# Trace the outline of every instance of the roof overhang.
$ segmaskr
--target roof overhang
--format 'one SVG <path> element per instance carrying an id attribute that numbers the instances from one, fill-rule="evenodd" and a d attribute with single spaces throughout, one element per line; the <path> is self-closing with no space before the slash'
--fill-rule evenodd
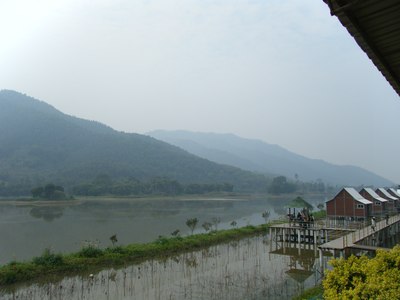
<path id="1" fill-rule="evenodd" d="M 358 44 L 373 62 L 400 97 L 400 0 L 323 0 L 329 7 L 332 15 L 336 15 L 342 24 L 354 38 Z"/>

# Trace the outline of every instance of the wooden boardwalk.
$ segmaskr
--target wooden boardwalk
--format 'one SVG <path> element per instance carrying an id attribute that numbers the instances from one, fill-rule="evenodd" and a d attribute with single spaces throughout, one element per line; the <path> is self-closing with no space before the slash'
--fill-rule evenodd
<path id="1" fill-rule="evenodd" d="M 379 247 L 358 245 L 356 244 L 360 242 L 365 239 L 374 235 L 380 231 L 392 226 L 395 225 L 399 227 L 400 215 L 391 216 L 388 220 L 384 220 L 377 222 L 375 228 L 372 228 L 372 226 L 366 226 L 361 229 L 353 231 L 350 233 L 334 240 L 325 243 L 319 246 L 320 249 L 327 250 L 343 250 L 347 248 L 356 248 L 360 249 L 360 247 L 365 247 L 363 248 L 370 247 L 377 248 Z M 396 228 L 399 230 L 400 228 Z"/>
<path id="2" fill-rule="evenodd" d="M 271 242 L 279 243 L 300 244 L 307 244 L 320 245 L 355 230 L 350 228 L 341 226 L 331 226 L 336 225 L 331 222 L 327 222 L 324 220 L 319 220 L 313 223 L 291 222 L 271 225 L 269 229 L 270 237 Z M 358 227 L 361 224 L 357 224 Z"/>

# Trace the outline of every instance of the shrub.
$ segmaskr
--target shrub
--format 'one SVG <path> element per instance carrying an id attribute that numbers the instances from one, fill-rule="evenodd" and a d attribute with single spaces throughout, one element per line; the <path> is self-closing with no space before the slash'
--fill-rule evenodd
<path id="1" fill-rule="evenodd" d="M 118 246 L 114 247 L 110 247 L 106 248 L 104 252 L 108 253 L 119 254 L 126 254 L 128 252 L 127 249 L 121 246 Z"/>
<path id="2" fill-rule="evenodd" d="M 328 272 L 323 282 L 324 292 L 324 299 L 399 299 L 400 291 L 400 246 L 395 246 L 392 250 L 388 251 L 382 250 L 377 250 L 377 254 L 375 258 L 369 259 L 365 256 L 358 257 L 352 256 L 347 259 L 336 259 L 331 261 L 331 265 L 335 268 Z"/>
<path id="3" fill-rule="evenodd" d="M 57 254 L 51 253 L 50 249 L 48 248 L 46 248 L 41 256 L 33 258 L 32 262 L 37 265 L 48 266 L 58 266 L 63 264 L 64 262 L 63 257 L 61 254 Z"/>
<path id="4" fill-rule="evenodd" d="M 77 253 L 79 257 L 94 258 L 99 257 L 103 255 L 103 251 L 97 247 L 93 245 L 89 245 L 85 246 Z"/>

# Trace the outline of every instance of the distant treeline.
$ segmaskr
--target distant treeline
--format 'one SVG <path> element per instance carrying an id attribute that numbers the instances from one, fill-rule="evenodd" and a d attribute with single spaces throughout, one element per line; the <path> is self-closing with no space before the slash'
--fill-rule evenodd
<path id="1" fill-rule="evenodd" d="M 196 183 L 188 184 L 182 184 L 175 180 L 166 178 L 155 178 L 147 182 L 143 182 L 135 179 L 119 181 L 112 181 L 108 176 L 104 175 L 105 176 L 98 176 L 93 182 L 81 184 L 73 187 L 71 192 L 75 195 L 88 196 L 115 195 L 119 196 L 138 195 L 149 195 L 153 194 L 162 195 L 198 194 L 202 194 L 214 192 L 233 192 L 233 185 L 228 183 L 200 184 Z"/>
<path id="2" fill-rule="evenodd" d="M 244 190 L 237 188 L 233 183 L 182 183 L 174 179 L 163 177 L 156 178 L 146 181 L 135 179 L 111 179 L 111 176 L 105 175 L 99 175 L 93 181 L 65 187 L 70 195 L 92 196 L 111 195 L 123 196 L 136 195 L 171 195 L 194 194 L 202 194 L 216 192 L 256 192 L 276 194 L 303 193 L 322 193 L 326 192 L 331 194 L 342 187 L 328 185 L 319 180 L 314 182 L 290 181 L 284 176 L 278 176 L 273 178 L 271 182 L 265 181 L 261 181 L 257 184 L 248 184 Z M 53 187 L 44 185 L 36 190 L 38 186 L 33 186 L 25 181 L 15 185 L 6 184 L 0 180 L 0 196 L 4 197 L 21 196 L 27 196 L 32 194 L 34 198 L 49 198 L 49 191 Z M 50 198 L 62 199 L 62 189 L 55 189 L 55 195 L 51 196 Z M 61 185 L 54 185 L 57 187 Z"/>
<path id="3" fill-rule="evenodd" d="M 64 192 L 64 187 L 60 186 L 57 186 L 51 183 L 49 183 L 44 186 L 40 186 L 35 188 L 31 190 L 31 193 L 33 198 L 50 200 L 62 200 L 66 199 L 65 190 Z"/>

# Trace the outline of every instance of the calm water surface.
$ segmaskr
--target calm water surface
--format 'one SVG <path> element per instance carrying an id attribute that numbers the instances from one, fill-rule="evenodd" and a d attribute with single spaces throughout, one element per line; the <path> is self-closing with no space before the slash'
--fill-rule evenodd
<path id="1" fill-rule="evenodd" d="M 183 254 L 163 261 L 152 260 L 116 270 L 112 269 L 104 270 L 99 273 L 93 270 L 93 278 L 87 274 L 65 278 L 56 282 L 45 282 L 19 286 L 7 291 L 0 289 L 0 299 L 201 299 L 288 299 L 298 294 L 305 288 L 312 287 L 319 280 L 317 252 L 306 248 L 284 249 L 275 243 L 270 243 L 267 236 L 246 239 L 236 242 L 215 246 L 205 250 Z M 250 199 L 230 200 L 223 199 L 175 200 L 169 198 L 160 200 L 138 199 L 113 200 L 109 199 L 78 201 L 60 205 L 42 204 L 28 205 L 17 202 L 8 203 L 0 202 L 0 265 L 15 260 L 25 260 L 41 254 L 46 247 L 55 252 L 66 252 L 77 251 L 88 241 L 103 247 L 111 246 L 110 236 L 117 234 L 119 245 L 132 243 L 153 241 L 160 235 L 168 236 L 177 229 L 184 235 L 189 233 L 189 228 L 185 225 L 186 219 L 195 217 L 199 219 L 198 232 L 204 232 L 200 225 L 204 222 L 211 222 L 213 218 L 220 218 L 218 229 L 229 228 L 234 219 L 239 226 L 265 223 L 262 212 L 266 210 L 270 211 L 270 219 L 275 219 L 286 213 L 283 207 L 285 200 Z"/>
<path id="2" fill-rule="evenodd" d="M 117 234 L 118 245 L 140 242 L 148 242 L 157 239 L 159 235 L 168 236 L 178 228 L 182 234 L 189 234 L 189 228 L 185 225 L 186 219 L 197 217 L 199 221 L 197 232 L 205 232 L 201 226 L 203 222 L 210 222 L 214 218 L 220 218 L 218 229 L 230 227 L 230 223 L 235 219 L 239 227 L 248 224 L 260 224 L 266 221 L 261 216 L 266 209 L 271 211 L 270 219 L 277 218 L 279 213 L 285 213 L 281 209 L 273 207 L 267 199 L 253 200 L 220 200 L 216 199 L 208 200 L 175 200 L 169 199 L 155 200 L 143 199 L 103 200 L 73 201 L 69 204 L 57 205 L 28 205 L 15 202 L 8 204 L 0 202 L 0 264 L 4 264 L 13 260 L 24 260 L 41 255 L 45 248 L 49 248 L 55 252 L 68 252 L 77 251 L 87 242 L 98 244 L 102 247 L 111 246 L 110 236 Z"/>

